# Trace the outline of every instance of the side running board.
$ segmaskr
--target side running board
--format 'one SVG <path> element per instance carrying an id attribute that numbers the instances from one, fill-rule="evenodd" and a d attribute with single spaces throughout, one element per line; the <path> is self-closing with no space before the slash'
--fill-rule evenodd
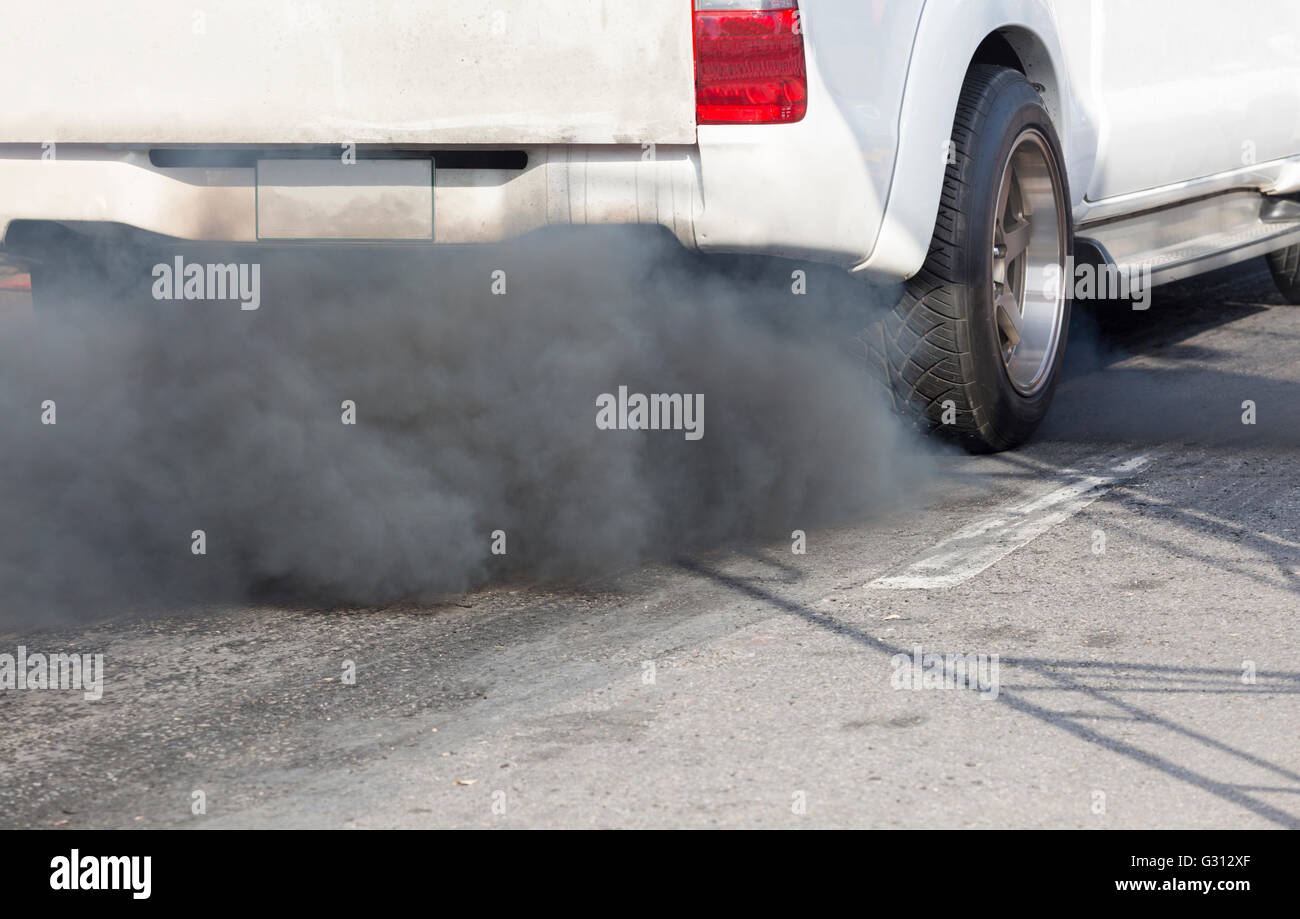
<path id="1" fill-rule="evenodd" d="M 1286 198 L 1271 198 L 1252 191 L 1236 191 L 1202 198 L 1155 210 L 1081 225 L 1076 230 L 1076 241 L 1096 248 L 1105 263 L 1132 277 L 1147 271 L 1153 286 L 1234 264 L 1300 242 L 1300 203 Z"/>

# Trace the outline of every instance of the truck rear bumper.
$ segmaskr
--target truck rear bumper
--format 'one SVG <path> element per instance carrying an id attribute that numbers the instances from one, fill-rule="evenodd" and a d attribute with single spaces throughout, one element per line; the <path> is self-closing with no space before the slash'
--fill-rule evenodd
<path id="1" fill-rule="evenodd" d="M 793 125 L 700 127 L 698 144 L 536 145 L 499 150 L 465 146 L 445 149 L 370 147 L 357 150 L 358 159 L 433 157 L 432 243 L 475 244 L 498 242 L 550 226 L 657 225 L 668 229 L 684 246 L 707 252 L 740 252 L 802 258 L 850 267 L 871 252 L 883 205 L 859 146 L 834 105 L 818 104 L 804 121 Z M 0 244 L 7 242 L 14 220 L 126 226 L 164 237 L 197 242 L 284 242 L 258 225 L 258 160 L 336 156 L 333 148 L 272 146 L 164 147 L 59 143 L 46 158 L 41 144 L 0 144 Z M 382 198 L 372 199 L 373 213 L 349 214 L 349 224 L 382 225 L 387 216 Z M 522 168 L 471 165 L 495 154 L 520 157 Z"/>
<path id="2" fill-rule="evenodd" d="M 548 225 L 657 224 L 669 229 L 685 246 L 696 247 L 694 219 L 700 208 L 698 152 L 691 146 L 551 145 L 524 149 L 528 163 L 521 169 L 471 168 L 435 168 L 433 196 L 433 243 L 468 244 L 501 241 Z M 0 145 L 0 240 L 15 220 L 122 224 L 167 237 L 193 241 L 258 242 L 256 149 L 248 150 L 248 165 L 155 166 L 148 149 L 58 144 L 53 158 L 43 159 L 41 148 L 33 145 Z"/>

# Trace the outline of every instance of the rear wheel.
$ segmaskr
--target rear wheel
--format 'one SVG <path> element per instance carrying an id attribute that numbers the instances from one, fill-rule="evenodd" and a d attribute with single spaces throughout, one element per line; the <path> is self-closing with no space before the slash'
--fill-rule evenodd
<path id="1" fill-rule="evenodd" d="M 1289 303 L 1300 304 L 1300 244 L 1268 254 L 1267 259 L 1273 278 L 1280 292 Z"/>
<path id="2" fill-rule="evenodd" d="M 34 228 L 24 228 L 26 234 L 19 242 L 34 262 L 31 271 L 33 300 L 38 316 L 53 317 L 90 309 L 96 295 L 105 285 L 107 255 L 103 246 L 56 225 L 44 225 Z"/>
<path id="3" fill-rule="evenodd" d="M 974 452 L 996 452 L 1028 441 L 1048 410 L 1064 352 L 1070 309 L 1069 285 L 1064 274 L 1073 245 L 1068 192 L 1059 142 L 1041 97 L 1018 71 L 977 64 L 969 73 L 959 103 L 938 217 L 926 262 L 920 272 L 907 283 L 904 297 L 880 326 L 877 346 L 898 407 Z"/>
<path id="4" fill-rule="evenodd" d="M 150 250 L 127 241 L 87 237 L 65 232 L 57 232 L 57 228 L 38 245 L 29 249 L 35 262 L 31 270 L 33 301 L 38 320 L 59 323 L 78 323 L 85 317 L 106 317 L 111 313 L 113 322 L 136 318 L 152 323 L 165 312 L 163 304 L 153 299 L 151 292 L 155 278 L 151 268 L 158 262 L 171 263 L 171 254 L 162 249 Z"/>

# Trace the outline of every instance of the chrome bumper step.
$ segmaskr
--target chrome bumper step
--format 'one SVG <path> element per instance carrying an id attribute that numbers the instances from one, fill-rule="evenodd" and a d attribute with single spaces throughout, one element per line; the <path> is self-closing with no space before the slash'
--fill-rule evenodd
<path id="1" fill-rule="evenodd" d="M 1129 276 L 1149 276 L 1151 285 L 1171 282 L 1253 258 L 1300 242 L 1300 211 L 1291 200 L 1266 197 L 1256 192 L 1238 191 L 1203 198 L 1165 208 L 1080 226 L 1076 231 L 1076 242 L 1094 247 L 1106 264 Z"/>

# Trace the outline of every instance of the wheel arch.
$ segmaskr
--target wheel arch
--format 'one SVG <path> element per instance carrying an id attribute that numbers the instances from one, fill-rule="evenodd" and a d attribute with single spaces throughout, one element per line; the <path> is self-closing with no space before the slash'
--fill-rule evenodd
<path id="1" fill-rule="evenodd" d="M 1045 0 L 1006 4 L 973 4 L 952 0 L 929 0 L 917 30 L 900 112 L 900 123 L 910 127 L 900 134 L 895 164 L 880 230 L 870 255 L 852 270 L 865 277 L 891 281 L 912 277 L 924 264 L 939 207 L 953 120 L 969 67 L 979 63 L 996 64 L 1018 70 L 1038 88 L 1061 141 L 1072 198 L 1086 185 L 1077 181 L 1076 160 L 1090 171 L 1092 157 L 1077 157 L 1081 136 L 1080 117 L 1070 89 L 1053 10 Z M 932 64 L 955 59 L 968 62 L 962 69 Z M 1016 19 L 1007 15 L 1008 7 L 1016 9 Z"/>
<path id="2" fill-rule="evenodd" d="M 992 31 L 982 39 L 970 61 L 970 65 L 984 63 L 1010 67 L 1022 73 L 1038 90 L 1054 123 L 1058 127 L 1065 124 L 1066 113 L 1062 103 L 1062 90 L 1061 79 L 1051 53 L 1042 38 L 1031 29 L 1012 25 Z"/>

